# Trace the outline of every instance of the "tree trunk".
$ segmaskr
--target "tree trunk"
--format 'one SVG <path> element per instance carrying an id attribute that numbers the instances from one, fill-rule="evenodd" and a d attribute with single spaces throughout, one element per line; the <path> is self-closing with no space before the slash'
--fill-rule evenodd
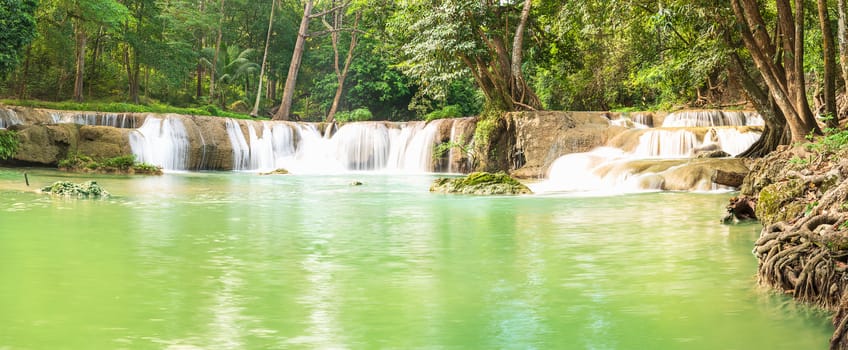
<path id="1" fill-rule="evenodd" d="M 129 45 L 124 45 L 123 56 L 124 54 L 124 62 L 126 69 L 128 81 L 128 94 L 129 100 L 136 104 L 140 103 L 139 94 L 139 88 L 140 64 L 138 58 L 138 53 L 136 49 L 132 47 L 132 56 L 130 53 L 130 49 Z"/>
<path id="2" fill-rule="evenodd" d="M 224 8 L 225 0 L 220 0 L 220 16 L 218 26 L 216 42 L 215 49 L 212 62 L 211 61 L 210 78 L 210 85 L 209 94 L 210 98 L 214 98 L 215 94 L 215 84 L 217 68 L 217 62 L 219 57 L 223 31 Z"/>
<path id="3" fill-rule="evenodd" d="M 511 82 L 510 86 L 511 90 L 511 96 L 514 103 L 523 109 L 528 109 L 535 110 L 541 107 L 540 101 L 527 84 L 523 76 L 522 68 L 523 54 L 523 43 L 526 26 L 530 13 L 532 2 L 531 0 L 525 0 L 521 14 L 519 23 L 516 28 L 513 40 L 511 62 L 510 66 Z"/>
<path id="4" fill-rule="evenodd" d="M 824 58 L 824 115 L 831 117 L 827 121 L 827 126 L 831 128 L 838 128 L 839 124 L 837 112 L 836 99 L 836 88 L 835 84 L 836 76 L 835 52 L 833 34 L 830 23 L 827 4 L 827 0 L 817 0 L 819 20 L 823 38 L 823 42 L 822 47 Z"/>
<path id="5" fill-rule="evenodd" d="M 794 18 L 788 0 L 777 0 L 778 19 L 778 32 L 775 36 L 781 38 L 783 50 L 783 63 L 786 67 L 781 67 L 768 35 L 762 28 L 767 28 L 760 14 L 756 0 L 731 0 L 732 7 L 742 39 L 768 89 L 769 94 L 785 118 L 793 141 L 804 142 L 809 132 L 820 133 L 807 103 L 803 74 L 803 33 L 798 33 L 797 27 L 803 32 L 803 6 L 798 7 L 796 16 L 800 16 L 800 19 Z"/>
<path id="6" fill-rule="evenodd" d="M 846 7 L 846 0 L 837 0 L 838 8 L 838 25 L 837 36 L 839 44 L 839 54 L 841 66 L 842 77 L 844 86 L 848 87 L 848 7 Z"/>
<path id="7" fill-rule="evenodd" d="M 26 50 L 25 57 L 24 65 L 22 75 L 19 80 L 18 92 L 17 96 L 19 100 L 25 99 L 26 95 L 27 84 L 29 69 L 31 61 L 31 45 L 29 45 Z"/>
<path id="8" fill-rule="evenodd" d="M 84 83 L 85 61 L 85 56 L 87 36 L 80 23 L 75 23 L 76 51 L 76 65 L 73 99 L 78 102 L 82 102 L 83 100 Z"/>
<path id="9" fill-rule="evenodd" d="M 272 29 L 274 12 L 275 8 L 276 0 L 272 0 L 272 6 L 270 12 L 269 18 L 269 22 L 263 56 L 260 72 L 260 74 L 257 85 L 257 90 L 255 102 L 252 110 L 249 114 L 255 118 L 258 114 L 259 105 L 262 94 L 262 81 L 264 76 L 268 52 L 270 40 Z"/>
<path id="10" fill-rule="evenodd" d="M 298 34 L 293 52 L 292 58 L 287 76 L 280 107 L 272 119 L 277 120 L 288 120 L 292 105 L 292 100 L 298 74 L 304 51 L 304 44 L 308 29 L 309 19 L 313 6 L 313 0 L 306 0 L 303 17 L 299 27 Z"/>
<path id="11" fill-rule="evenodd" d="M 350 43 L 346 58 L 344 63 L 344 67 L 340 70 L 339 68 L 338 49 L 338 35 L 333 36 L 333 44 L 335 55 L 334 66 L 337 77 L 337 87 L 331 107 L 326 119 L 328 123 L 334 122 L 334 116 L 337 111 L 343 91 L 344 85 L 352 60 L 354 51 L 357 44 L 357 37 L 358 33 L 356 32 L 361 15 L 358 11 L 355 16 L 355 20 L 352 29 Z M 340 17 L 344 15 L 343 9 L 339 9 L 337 12 L 337 18 L 335 27 L 336 31 L 342 28 L 342 22 Z"/>

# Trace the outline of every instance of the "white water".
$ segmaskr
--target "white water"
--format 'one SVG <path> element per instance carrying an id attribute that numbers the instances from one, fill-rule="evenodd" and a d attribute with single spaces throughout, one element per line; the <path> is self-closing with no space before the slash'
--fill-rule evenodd
<path id="1" fill-rule="evenodd" d="M 135 128 L 135 118 L 128 114 L 119 114 L 113 113 L 99 114 L 83 112 L 51 112 L 50 114 L 53 124 L 70 123 L 82 125 L 101 126 L 109 126 L 117 128 Z"/>
<path id="2" fill-rule="evenodd" d="M 762 119 L 757 113 L 743 112 L 696 111 L 676 113 L 667 116 L 661 128 L 651 128 L 639 135 L 638 144 L 633 152 L 626 152 L 618 148 L 602 147 L 589 152 L 565 155 L 554 161 L 548 170 L 548 176 L 545 181 L 529 185 L 534 192 L 591 192 L 595 193 L 651 191 L 664 189 L 669 185 L 668 181 L 684 181 L 688 179 L 679 171 L 698 150 L 721 150 L 733 156 L 744 151 L 760 138 L 760 132 L 752 131 L 740 132 L 736 126 L 762 125 Z M 728 190 L 707 179 L 703 179 L 691 185 L 690 190 L 701 191 Z M 700 140 L 696 133 L 682 127 L 711 127 Z M 633 125 L 637 128 L 642 128 L 634 123 L 616 122 L 619 126 Z"/>
<path id="3" fill-rule="evenodd" d="M 399 123 L 363 122 L 345 124 L 331 136 L 331 129 L 322 134 L 313 124 L 278 122 L 239 121 L 227 119 L 226 128 L 233 151 L 233 169 L 239 171 L 269 171 L 281 168 L 293 173 L 336 173 L 350 171 L 369 171 L 419 173 L 434 171 L 432 153 L 438 137 L 439 125 L 444 121 Z"/>
<path id="4" fill-rule="evenodd" d="M 160 166 L 166 171 L 178 171 L 187 170 L 188 162 L 189 139 L 184 124 L 179 117 L 169 116 L 163 119 L 156 117 L 147 117 L 143 125 L 129 134 L 130 144 L 133 153 L 137 161 Z"/>
<path id="5" fill-rule="evenodd" d="M 762 118 L 758 113 L 739 111 L 724 111 L 706 110 L 704 111 L 684 111 L 672 113 L 665 117 L 662 127 L 704 127 L 727 126 L 760 126 L 765 124 Z"/>
<path id="6" fill-rule="evenodd" d="M 13 125 L 22 124 L 23 122 L 14 110 L 2 108 L 0 108 L 0 129 L 5 129 Z"/>

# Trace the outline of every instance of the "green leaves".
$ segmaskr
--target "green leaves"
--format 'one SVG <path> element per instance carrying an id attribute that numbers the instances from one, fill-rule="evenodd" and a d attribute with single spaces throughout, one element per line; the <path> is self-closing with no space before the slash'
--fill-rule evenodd
<path id="1" fill-rule="evenodd" d="M 0 77 L 2 77 L 16 67 L 20 61 L 22 55 L 22 51 L 36 35 L 34 13 L 38 3 L 34 0 L 0 0 Z"/>

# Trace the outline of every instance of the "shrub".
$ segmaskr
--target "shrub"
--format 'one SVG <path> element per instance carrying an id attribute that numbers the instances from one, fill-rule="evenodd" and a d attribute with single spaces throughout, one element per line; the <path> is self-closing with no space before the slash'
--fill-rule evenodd
<path id="1" fill-rule="evenodd" d="M 124 155 L 126 156 L 121 156 L 107 159 L 102 162 L 102 166 L 107 167 L 111 167 L 126 170 L 134 166 L 136 162 L 135 155 Z"/>
<path id="2" fill-rule="evenodd" d="M 373 116 L 371 112 L 366 108 L 359 108 L 352 111 L 338 112 L 334 117 L 334 119 L 340 122 L 367 121 L 372 120 Z"/>
<path id="3" fill-rule="evenodd" d="M 0 160 L 10 158 L 15 155 L 19 147 L 19 141 L 16 132 L 7 130 L 0 130 Z"/>
<path id="4" fill-rule="evenodd" d="M 438 119 L 455 118 L 462 117 L 462 111 L 460 106 L 456 105 L 449 105 L 442 108 L 443 109 L 436 110 L 425 115 L 425 120 L 429 122 L 430 121 Z"/>

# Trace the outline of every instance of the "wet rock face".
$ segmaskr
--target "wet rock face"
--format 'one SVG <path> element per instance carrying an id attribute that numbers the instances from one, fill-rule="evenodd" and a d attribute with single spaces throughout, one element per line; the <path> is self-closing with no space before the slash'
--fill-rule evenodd
<path id="1" fill-rule="evenodd" d="M 507 168 L 513 176 L 520 178 L 542 178 L 546 176 L 545 172 L 556 159 L 565 154 L 584 152 L 603 145 L 614 135 L 626 129 L 615 127 L 610 127 L 609 120 L 605 117 L 603 112 L 522 112 L 506 114 L 507 130 L 511 132 L 514 139 L 513 149 L 505 150 L 498 149 L 499 152 L 505 152 L 511 157 Z"/>
<path id="2" fill-rule="evenodd" d="M 464 177 L 450 178 L 439 178 L 435 180 L 430 189 L 431 192 L 455 194 L 490 195 L 508 195 L 529 194 L 533 192 L 523 184 L 514 179 L 504 173 L 498 173 L 476 172 Z"/>
<path id="3" fill-rule="evenodd" d="M 78 152 L 96 159 L 104 159 L 117 157 L 132 154 L 132 151 L 129 146 L 129 129 L 124 129 L 102 126 L 82 126 L 79 130 L 79 141 Z"/>
<path id="4" fill-rule="evenodd" d="M 17 152 L 12 160 L 25 163 L 48 166 L 55 166 L 59 160 L 66 158 L 69 152 L 77 150 L 79 139 L 79 126 L 74 124 L 63 124 L 61 125 L 17 125 L 11 129 L 17 131 L 20 144 Z"/>

